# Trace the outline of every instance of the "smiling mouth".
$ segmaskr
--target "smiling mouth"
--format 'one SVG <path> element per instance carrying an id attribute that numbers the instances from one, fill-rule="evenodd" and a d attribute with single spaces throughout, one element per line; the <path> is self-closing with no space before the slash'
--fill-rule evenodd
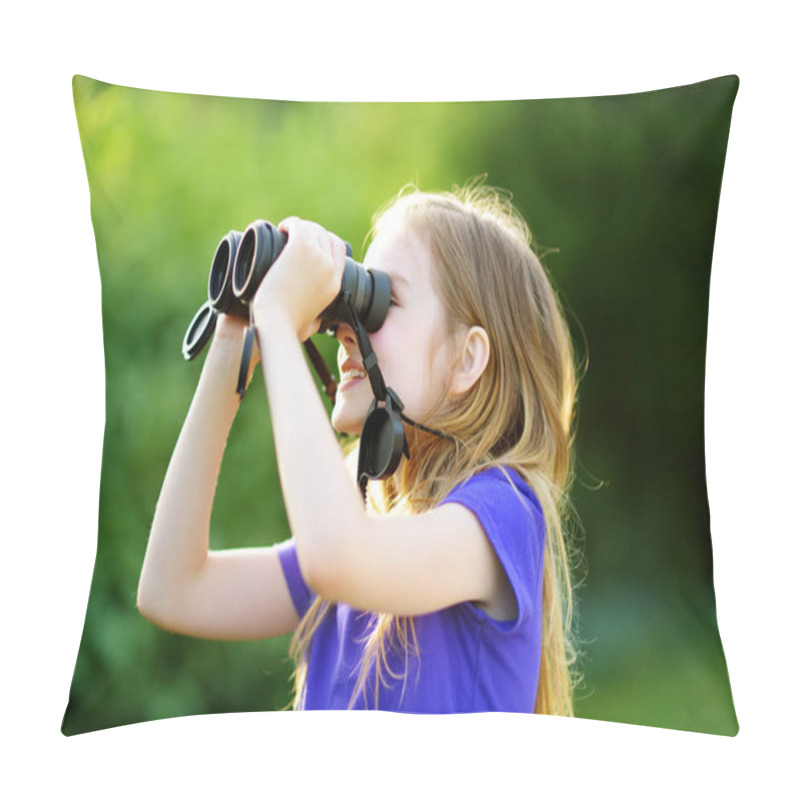
<path id="1" fill-rule="evenodd" d="M 348 370 L 341 374 L 340 380 L 339 389 L 344 389 L 354 384 L 368 375 L 364 370 L 354 368 Z"/>

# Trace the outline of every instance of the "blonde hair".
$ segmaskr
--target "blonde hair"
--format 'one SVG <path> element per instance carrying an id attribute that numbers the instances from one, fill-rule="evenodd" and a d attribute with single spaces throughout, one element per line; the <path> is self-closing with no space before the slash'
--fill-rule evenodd
<path id="1" fill-rule="evenodd" d="M 572 475 L 572 452 L 577 381 L 571 340 L 560 302 L 540 261 L 533 251 L 531 232 L 506 195 L 475 182 L 451 193 L 430 194 L 404 188 L 373 220 L 372 236 L 399 213 L 404 224 L 429 248 L 435 264 L 434 287 L 445 310 L 451 339 L 460 326 L 482 325 L 490 338 L 490 358 L 481 379 L 454 403 L 442 403 L 425 424 L 452 436 L 453 442 L 405 425 L 412 455 L 392 478 L 369 484 L 368 504 L 380 514 L 417 513 L 436 506 L 456 485 L 489 466 L 513 467 L 531 487 L 542 505 L 546 524 L 543 588 L 542 651 L 534 712 L 572 716 L 576 653 L 572 628 L 573 615 L 572 554 L 564 524 Z M 386 654 L 395 647 L 405 654 L 406 668 L 410 652 L 418 653 L 413 619 L 380 613 L 365 643 L 365 651 L 351 705 L 360 692 L 365 692 L 369 673 L 373 672 L 376 703 L 379 686 L 407 676 L 392 672 Z M 305 684 L 306 656 L 312 635 L 331 606 L 318 598 L 297 629 L 290 652 L 297 662 L 295 705 L 300 703 Z"/>

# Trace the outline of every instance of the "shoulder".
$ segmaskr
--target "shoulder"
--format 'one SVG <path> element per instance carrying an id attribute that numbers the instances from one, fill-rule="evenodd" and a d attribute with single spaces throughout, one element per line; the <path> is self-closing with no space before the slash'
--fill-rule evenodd
<path id="1" fill-rule="evenodd" d="M 509 616 L 504 613 L 499 619 L 515 619 L 516 623 L 506 630 L 514 630 L 519 623 L 533 615 L 537 607 L 536 591 L 542 572 L 546 530 L 542 507 L 532 488 L 515 469 L 508 467 L 491 467 L 471 476 L 453 489 L 443 500 L 441 504 L 458 503 L 469 509 L 477 519 L 489 542 L 506 579 L 506 600 L 512 597 L 516 602 L 507 607 L 516 607 L 515 613 Z M 489 606 L 489 614 L 494 616 Z"/>
<path id="2" fill-rule="evenodd" d="M 544 517 L 541 504 L 533 490 L 516 469 L 506 466 L 492 466 L 469 477 L 451 490 L 440 503 L 458 502 L 469 506 L 492 507 L 509 515 L 527 515 L 543 524 Z"/>

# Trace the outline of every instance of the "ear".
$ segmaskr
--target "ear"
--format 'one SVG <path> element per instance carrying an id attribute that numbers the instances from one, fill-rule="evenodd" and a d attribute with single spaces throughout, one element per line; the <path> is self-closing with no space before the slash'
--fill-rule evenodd
<path id="1" fill-rule="evenodd" d="M 488 363 L 490 352 L 490 344 L 488 335 L 482 326 L 473 326 L 462 336 L 457 353 L 450 388 L 452 394 L 457 396 L 465 393 L 476 383 L 483 373 Z"/>

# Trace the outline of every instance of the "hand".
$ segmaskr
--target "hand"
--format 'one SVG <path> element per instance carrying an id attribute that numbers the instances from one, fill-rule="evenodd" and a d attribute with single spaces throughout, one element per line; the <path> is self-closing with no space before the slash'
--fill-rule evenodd
<path id="1" fill-rule="evenodd" d="M 291 216 L 277 226 L 288 236 L 287 244 L 262 281 L 252 301 L 256 326 L 270 314 L 282 314 L 287 316 L 300 341 L 305 341 L 320 328 L 320 314 L 335 299 L 341 288 L 346 251 L 344 241 L 317 224 Z"/>

